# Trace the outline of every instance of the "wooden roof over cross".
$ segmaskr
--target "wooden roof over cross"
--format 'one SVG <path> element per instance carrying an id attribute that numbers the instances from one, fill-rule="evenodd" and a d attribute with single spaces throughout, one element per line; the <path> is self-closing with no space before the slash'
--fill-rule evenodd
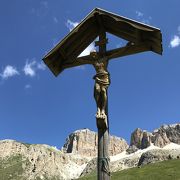
<path id="1" fill-rule="evenodd" d="M 104 31 L 130 42 L 130 45 L 112 50 L 106 51 L 106 56 L 110 59 L 119 57 L 133 54 L 146 51 L 152 51 L 159 54 L 162 54 L 162 35 L 160 29 L 156 28 L 152 26 L 135 21 L 98 8 L 96 8 L 91 12 L 61 41 L 42 59 L 45 63 L 53 73 L 56 76 L 64 70 L 64 69 L 85 64 L 91 64 L 92 57 L 89 55 L 81 57 L 77 57 L 99 36 L 101 27 L 103 26 Z"/>

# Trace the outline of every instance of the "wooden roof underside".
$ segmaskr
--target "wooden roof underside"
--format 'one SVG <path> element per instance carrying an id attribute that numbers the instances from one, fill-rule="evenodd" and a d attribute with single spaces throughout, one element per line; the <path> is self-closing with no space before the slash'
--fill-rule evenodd
<path id="1" fill-rule="evenodd" d="M 76 59 L 81 53 L 85 49 L 94 41 L 99 34 L 100 26 L 103 26 L 106 32 L 110 33 L 118 37 L 123 39 L 135 43 L 133 44 L 148 43 L 151 48 L 150 50 L 158 54 L 162 54 L 162 36 L 160 30 L 154 27 L 140 23 L 124 17 L 96 8 L 77 26 L 60 42 L 43 58 L 44 61 L 53 73 L 57 76 L 62 70 L 66 68 L 66 64 L 75 63 Z M 101 21 L 101 23 L 98 22 Z"/>

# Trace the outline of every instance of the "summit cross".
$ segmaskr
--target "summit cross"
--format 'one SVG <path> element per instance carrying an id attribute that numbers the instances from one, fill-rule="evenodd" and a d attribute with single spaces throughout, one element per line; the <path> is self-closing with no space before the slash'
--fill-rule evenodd
<path id="1" fill-rule="evenodd" d="M 97 178 L 99 180 L 110 180 L 110 174 L 109 161 L 110 163 L 108 145 L 109 147 L 109 128 L 108 105 L 108 88 L 110 84 L 110 74 L 108 70 L 108 65 L 110 60 L 124 56 L 131 55 L 137 53 L 148 51 L 152 51 L 159 54 L 162 54 L 162 37 L 160 29 L 123 17 L 98 8 L 96 8 L 77 26 L 44 57 L 43 60 L 56 77 L 63 71 L 63 70 L 77 66 L 84 65 L 88 64 L 93 66 L 96 72 L 93 78 L 95 80 L 94 89 L 94 96 L 97 106 L 97 111 L 95 115 L 98 132 Z M 108 43 L 107 32 L 128 41 L 128 43 L 123 47 L 110 50 L 107 50 L 106 44 Z M 79 56 L 87 46 L 93 42 L 98 36 L 100 41 L 96 41 L 95 45 L 99 47 L 99 50 L 91 52 L 89 55 L 80 57 Z"/>

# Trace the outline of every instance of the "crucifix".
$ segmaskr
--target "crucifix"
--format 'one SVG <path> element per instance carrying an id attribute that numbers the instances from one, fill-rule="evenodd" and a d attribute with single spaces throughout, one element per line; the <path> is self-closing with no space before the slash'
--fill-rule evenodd
<path id="1" fill-rule="evenodd" d="M 110 74 L 108 71 L 108 64 L 110 60 L 121 57 L 147 51 L 151 51 L 162 55 L 162 38 L 161 31 L 157 28 L 120 16 L 98 8 L 95 8 L 91 13 L 60 42 L 42 59 L 56 77 L 65 69 L 88 64 L 94 67 L 96 73 L 93 78 L 95 82 L 94 87 L 94 96 L 97 106 L 97 110 L 95 115 L 98 132 L 98 147 L 97 170 L 97 176 L 98 180 L 110 180 L 109 155 L 108 144 L 109 146 L 109 128 L 108 105 L 108 88 L 110 84 Z M 123 47 L 110 50 L 107 50 L 106 44 L 108 43 L 107 34 L 108 32 L 120 38 L 127 40 L 129 42 Z M 99 51 L 92 51 L 89 55 L 80 57 L 79 56 L 87 46 L 93 42 L 98 36 L 100 40 L 95 42 L 95 46 L 99 47 Z"/>

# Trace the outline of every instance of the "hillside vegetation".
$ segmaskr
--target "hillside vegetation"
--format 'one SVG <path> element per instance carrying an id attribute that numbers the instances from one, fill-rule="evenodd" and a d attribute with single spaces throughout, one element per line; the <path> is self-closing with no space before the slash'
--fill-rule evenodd
<path id="1" fill-rule="evenodd" d="M 15 155 L 17 156 L 12 156 L 5 159 L 0 159 L 0 180 L 25 180 L 28 178 L 24 177 L 23 176 L 24 170 L 23 166 L 27 166 L 31 164 L 30 163 L 28 160 L 23 160 L 23 157 L 20 155 Z M 50 178 L 44 177 L 43 180 L 59 180 L 59 178 L 55 178 L 55 177 Z M 32 179 L 35 180 L 41 180 L 41 178 L 37 176 L 36 179 Z"/>
<path id="2" fill-rule="evenodd" d="M 170 160 L 157 163 L 153 164 L 146 165 L 140 168 L 134 168 L 125 170 L 118 172 L 112 173 L 112 175 L 111 180 L 180 180 L 180 160 L 178 159 L 174 160 Z M 95 173 L 94 173 L 87 177 L 84 177 L 78 179 L 80 180 L 95 180 L 96 178 L 96 177 Z"/>
<path id="3" fill-rule="evenodd" d="M 23 163 L 22 156 L 20 155 L 18 156 L 13 156 L 8 158 L 4 160 L 1 159 L 0 162 L 0 179 L 4 180 L 8 180 L 15 179 L 13 180 L 19 179 L 23 172 L 22 163 Z"/>

